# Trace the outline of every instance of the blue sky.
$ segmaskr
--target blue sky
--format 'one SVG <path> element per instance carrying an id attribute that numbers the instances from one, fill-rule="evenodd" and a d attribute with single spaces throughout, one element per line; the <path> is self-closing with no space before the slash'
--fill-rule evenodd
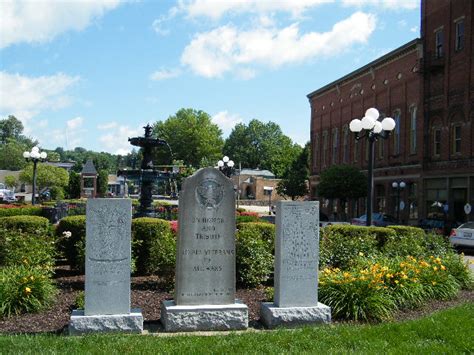
<path id="1" fill-rule="evenodd" d="M 234 124 L 254 119 L 277 122 L 285 134 L 301 145 L 309 140 L 310 112 L 307 94 L 419 36 L 420 5 L 418 0 L 233 0 L 125 1 L 42 1 L 0 0 L 0 118 L 13 114 L 25 124 L 27 134 L 39 140 L 42 148 L 53 149 L 60 145 L 68 150 L 78 146 L 93 150 L 124 154 L 132 148 L 126 138 L 142 133 L 142 125 L 165 119 L 183 107 L 199 109 L 209 113 L 227 138 Z"/>

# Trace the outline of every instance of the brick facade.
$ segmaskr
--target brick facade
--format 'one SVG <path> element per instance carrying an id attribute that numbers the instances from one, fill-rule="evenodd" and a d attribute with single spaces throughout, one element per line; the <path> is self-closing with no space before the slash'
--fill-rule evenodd
<path id="1" fill-rule="evenodd" d="M 375 191 L 374 212 L 379 211 L 395 215 L 398 196 L 391 183 L 404 180 L 408 185 L 399 194 L 406 207 L 400 212 L 401 222 L 414 224 L 434 210 L 430 206 L 436 201 L 449 206 L 448 216 L 453 220 L 464 220 L 462 206 L 469 201 L 473 205 L 474 176 L 472 146 L 473 129 L 471 123 L 473 117 L 472 26 L 472 2 L 466 0 L 422 1 L 422 30 L 421 39 L 416 39 L 359 69 L 308 95 L 311 108 L 311 142 L 313 151 L 310 182 L 312 197 L 317 199 L 316 190 L 320 172 L 333 164 L 351 164 L 367 172 L 367 141 L 363 139 L 356 141 L 347 126 L 353 118 L 361 118 L 368 107 L 376 107 L 382 115 L 393 117 L 396 121 L 397 127 L 389 138 L 375 143 L 374 177 Z M 365 213 L 365 200 L 361 200 L 349 205 L 343 211 L 336 201 L 321 201 L 326 213 L 338 212 L 351 217 Z M 440 48 L 439 29 L 444 29 L 444 48 Z M 459 21 L 463 22 L 463 39 L 458 38 L 461 31 Z"/>

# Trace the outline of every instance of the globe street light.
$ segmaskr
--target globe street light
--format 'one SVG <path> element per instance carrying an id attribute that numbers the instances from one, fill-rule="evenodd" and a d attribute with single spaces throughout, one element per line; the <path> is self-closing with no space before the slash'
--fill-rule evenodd
<path id="1" fill-rule="evenodd" d="M 36 200 L 35 196 L 36 192 L 36 177 L 37 163 L 40 161 L 45 161 L 47 157 L 47 153 L 43 151 L 44 152 L 39 152 L 39 147 L 36 146 L 32 148 L 31 152 L 26 151 L 23 153 L 23 157 L 28 161 L 32 161 L 33 163 L 33 182 L 32 201 L 32 205 L 35 205 Z"/>
<path id="2" fill-rule="evenodd" d="M 398 181 L 400 182 L 395 181 L 392 183 L 392 187 L 397 190 L 397 222 L 400 223 L 400 196 L 401 190 L 405 188 L 406 187 L 406 183 L 403 181 Z"/>
<path id="3" fill-rule="evenodd" d="M 374 143 L 381 138 L 383 139 L 387 139 L 390 133 L 395 127 L 396 123 L 392 118 L 387 117 L 380 121 L 379 120 L 380 115 L 378 110 L 374 108 L 370 108 L 365 112 L 365 116 L 361 119 L 353 119 L 350 123 L 349 127 L 351 131 L 355 133 L 356 140 L 359 140 L 363 138 L 367 139 L 369 146 L 368 173 L 368 189 L 367 202 L 366 221 L 366 225 L 369 226 L 372 224 L 372 212 L 373 208 L 372 204 L 373 200 L 373 177 L 374 155 Z M 361 134 L 362 130 L 366 131 Z"/>
<path id="4" fill-rule="evenodd" d="M 220 159 L 217 164 L 219 169 L 223 174 L 229 178 L 233 174 L 234 170 L 234 162 L 231 160 L 230 160 L 228 156 L 224 156 L 221 161 Z"/>

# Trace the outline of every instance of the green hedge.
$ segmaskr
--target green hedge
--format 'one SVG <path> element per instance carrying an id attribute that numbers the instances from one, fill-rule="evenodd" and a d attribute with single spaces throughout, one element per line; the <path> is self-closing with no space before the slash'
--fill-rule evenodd
<path id="1" fill-rule="evenodd" d="M 69 216 L 60 220 L 56 229 L 56 233 L 58 240 L 58 250 L 62 256 L 66 258 L 71 268 L 77 269 L 83 271 L 85 267 L 84 260 L 85 262 L 85 246 L 86 224 L 86 216 L 80 215 L 82 216 Z M 70 232 L 72 234 L 68 237 L 66 232 Z"/>
<path id="2" fill-rule="evenodd" d="M 239 285 L 247 287 L 253 287 L 261 284 L 267 281 L 270 277 L 273 270 L 275 229 L 273 224 L 253 222 L 243 223 L 238 224 L 238 230 L 236 236 L 236 261 L 237 281 Z"/>
<path id="3" fill-rule="evenodd" d="M 153 218 L 144 217 L 138 218 L 132 220 L 132 229 L 133 251 L 136 264 L 136 272 L 143 275 L 156 274 L 168 281 L 172 281 L 175 273 L 176 251 L 176 241 L 171 229 L 169 222 L 164 220 Z"/>
<path id="4" fill-rule="evenodd" d="M 39 232 L 49 233 L 51 227 L 48 219 L 43 217 L 35 216 L 21 215 L 19 216 L 4 217 L 0 218 L 0 228 L 19 230 L 27 233 L 41 231 Z"/>
<path id="5" fill-rule="evenodd" d="M 415 227 L 405 226 L 387 226 L 396 233 L 390 237 L 382 247 L 382 252 L 388 256 L 417 256 L 426 255 L 427 249 L 427 236 L 423 229 Z"/>
<path id="6" fill-rule="evenodd" d="M 32 207 L 22 207 L 4 208 L 0 208 L 0 217 L 16 216 L 20 215 L 41 216 L 42 212 L 42 208 L 40 207 L 34 207 L 30 206 Z"/>

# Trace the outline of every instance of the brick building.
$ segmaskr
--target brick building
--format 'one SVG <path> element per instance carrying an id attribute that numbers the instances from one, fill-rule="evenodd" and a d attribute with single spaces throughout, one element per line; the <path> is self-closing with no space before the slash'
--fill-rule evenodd
<path id="1" fill-rule="evenodd" d="M 375 106 L 383 116 L 393 117 L 397 125 L 389 138 L 375 143 L 374 172 L 374 210 L 395 215 L 397 206 L 397 191 L 391 187 L 394 181 L 404 181 L 407 185 L 400 193 L 400 199 L 405 206 L 400 212 L 401 220 L 405 223 L 415 224 L 430 213 L 446 210 L 446 218 L 455 221 L 462 221 L 466 219 L 463 208 L 466 203 L 474 204 L 474 183 L 473 128 L 471 123 L 474 117 L 472 36 L 473 30 L 473 2 L 468 0 L 423 0 L 421 6 L 421 37 L 414 40 L 308 95 L 311 108 L 311 142 L 313 150 L 310 183 L 312 198 L 317 198 L 316 189 L 320 172 L 334 164 L 353 164 L 366 173 L 368 164 L 368 145 L 365 139 L 356 141 L 349 129 L 351 119 L 363 117 L 365 110 Z M 361 199 L 343 207 L 336 201 L 322 200 L 322 206 L 326 213 L 338 212 L 351 217 L 365 213 L 365 200 Z"/>

